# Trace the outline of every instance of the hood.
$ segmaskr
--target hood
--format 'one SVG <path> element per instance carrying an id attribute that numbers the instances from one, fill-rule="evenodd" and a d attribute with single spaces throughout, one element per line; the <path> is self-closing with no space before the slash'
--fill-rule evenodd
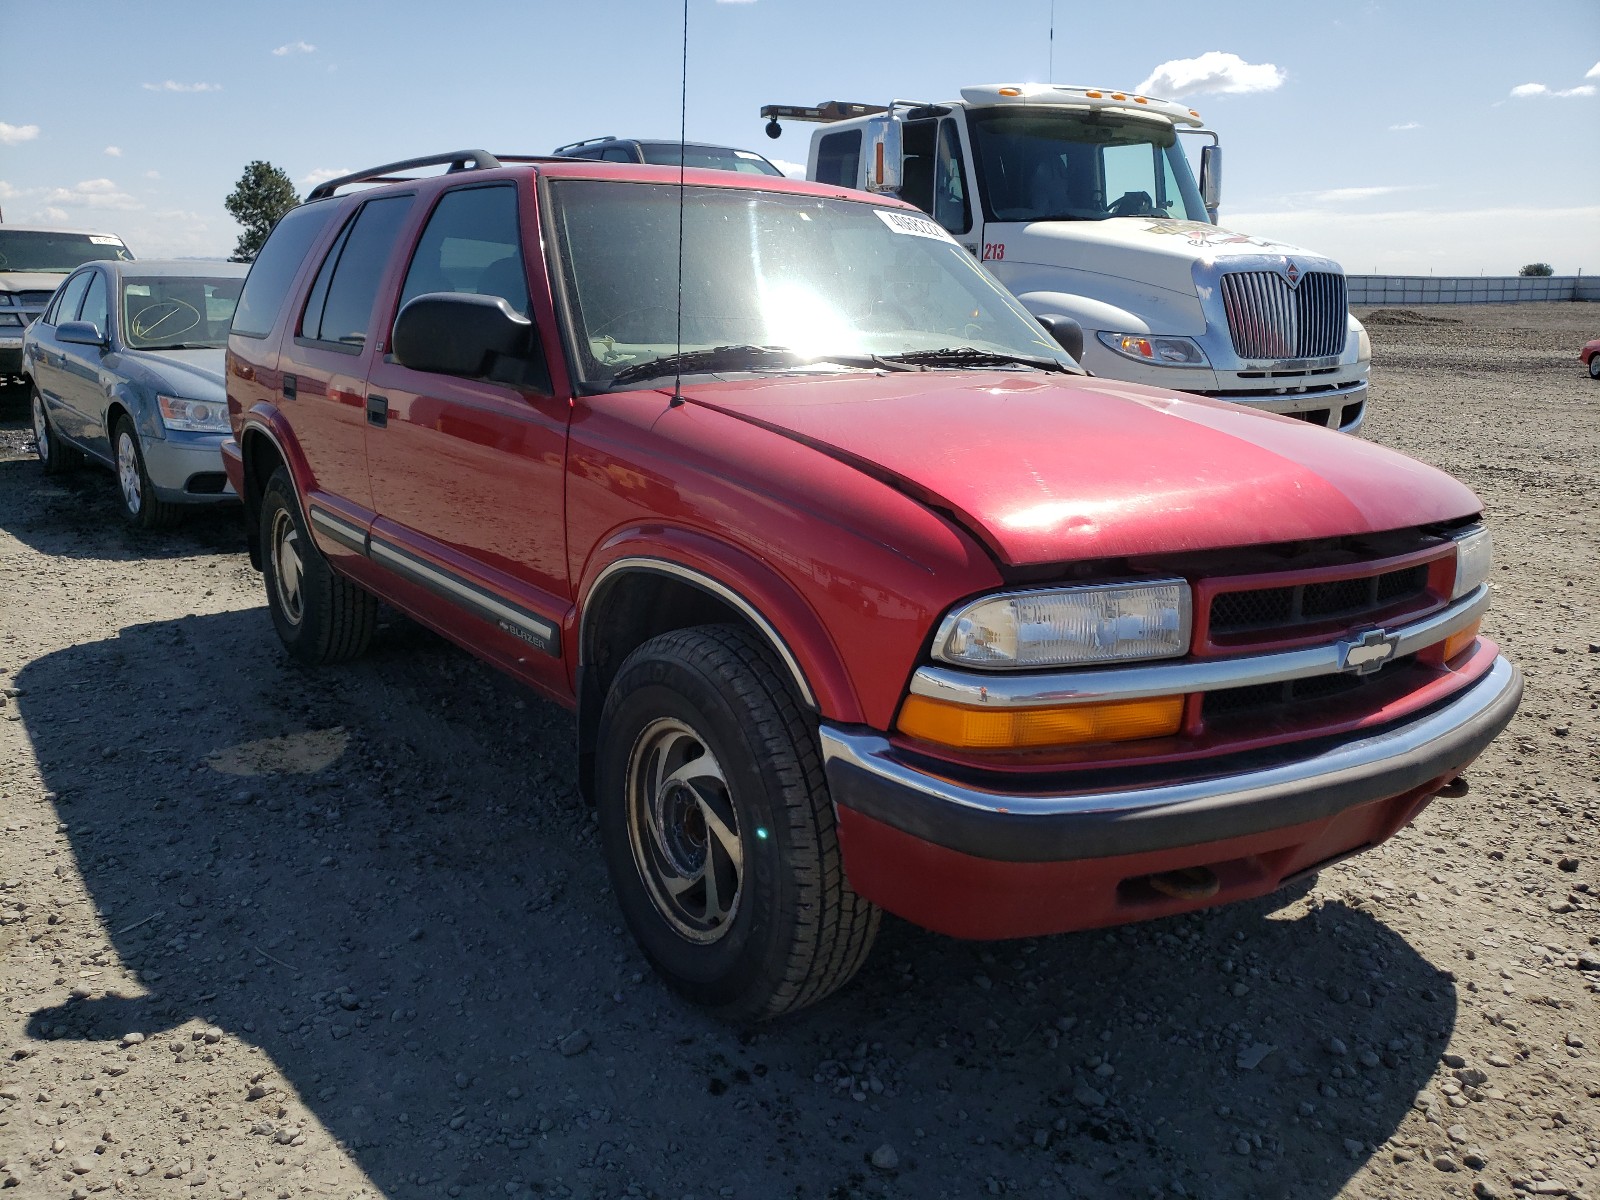
<path id="1" fill-rule="evenodd" d="M 1471 491 L 1445 473 L 1375 444 L 1290 419 L 1253 412 L 1234 405 L 1114 381 L 1018 372 L 930 372 L 711 383 L 684 389 L 691 402 L 811 445 L 955 517 L 1003 563 L 1018 565 L 1171 553 L 1386 531 L 1473 515 L 1482 507 Z"/>
<path id="2" fill-rule="evenodd" d="M 220 400 L 225 389 L 224 378 L 225 347 L 200 349 L 152 351 L 126 350 L 122 354 L 143 369 L 157 386 L 171 390 L 185 397 L 202 400 L 215 398 Z"/>
<path id="3" fill-rule="evenodd" d="M 0 270 L 0 290 L 12 292 L 31 291 L 44 291 L 53 292 L 67 276 L 71 272 L 41 272 Z"/>
<path id="4" fill-rule="evenodd" d="M 1025 223 L 1004 235 L 1006 263 L 1023 263 L 1116 276 L 1187 294 L 1194 290 L 1192 269 L 1195 263 L 1214 263 L 1237 257 L 1293 259 L 1303 268 L 1340 271 L 1338 264 L 1319 254 L 1291 245 L 1235 232 L 1203 222 L 1146 217 L 1126 217 L 1095 221 L 1058 221 Z"/>

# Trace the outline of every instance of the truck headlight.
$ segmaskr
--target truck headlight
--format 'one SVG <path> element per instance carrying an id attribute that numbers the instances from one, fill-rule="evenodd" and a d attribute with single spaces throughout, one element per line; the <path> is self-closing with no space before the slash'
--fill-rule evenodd
<path id="1" fill-rule="evenodd" d="M 1362 324 L 1352 319 L 1352 322 L 1355 326 L 1357 337 L 1357 362 L 1370 360 L 1372 353 L 1370 336 Z"/>
<path id="2" fill-rule="evenodd" d="M 13 313 L 0 313 L 0 326 L 17 327 L 22 327 L 25 323 L 20 315 Z"/>
<path id="3" fill-rule="evenodd" d="M 1209 366 L 1208 360 L 1198 343 L 1189 337 L 1130 334 L 1101 331 L 1097 336 L 1102 343 L 1115 352 L 1131 359 L 1161 366 Z"/>
<path id="4" fill-rule="evenodd" d="M 6 292 L 0 292 L 0 307 L 11 307 L 15 306 L 17 302 L 12 293 Z"/>
<path id="5" fill-rule="evenodd" d="M 955 665 L 1004 670 L 1099 664 L 1181 656 L 1188 651 L 1192 619 L 1191 591 L 1184 580 L 1163 580 L 1151 582 L 1059 588 L 1000 594 L 979 599 L 951 611 L 940 625 L 932 650 L 933 658 Z"/>
<path id="6" fill-rule="evenodd" d="M 230 428 L 226 403 L 200 401 L 159 394 L 156 398 L 163 423 L 167 429 L 194 432 L 228 432 Z"/>
<path id="7" fill-rule="evenodd" d="M 1456 573 L 1451 595 L 1452 602 L 1471 592 L 1486 582 L 1490 572 L 1492 560 L 1492 540 L 1486 527 L 1478 526 L 1456 536 Z"/>

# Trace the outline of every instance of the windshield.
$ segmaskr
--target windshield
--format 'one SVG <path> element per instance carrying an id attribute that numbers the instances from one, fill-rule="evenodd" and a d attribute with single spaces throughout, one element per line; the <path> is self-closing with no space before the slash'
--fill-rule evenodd
<path id="1" fill-rule="evenodd" d="M 0 227 L 0 271 L 31 272 L 66 274 L 87 262 L 99 260 L 130 261 L 134 258 L 118 238 L 104 235 L 44 231 L 8 230 Z"/>
<path id="2" fill-rule="evenodd" d="M 801 356 L 889 356 L 961 347 L 1071 366 L 1072 361 L 1030 315 L 937 226 L 921 214 L 836 198 L 740 189 L 689 187 L 683 207 L 682 351 L 691 352 L 722 347 L 781 347 Z M 588 383 L 605 385 L 618 373 L 679 351 L 678 235 L 680 204 L 677 185 L 558 179 L 551 186 L 557 239 L 582 375 Z M 841 369 L 818 362 L 814 369 Z"/>
<path id="3" fill-rule="evenodd" d="M 1007 108 L 970 109 L 967 115 L 987 216 L 990 221 L 1102 220 L 1114 217 L 1165 217 L 1210 222 L 1174 128 L 1167 122 L 1104 112 L 1085 112 L 1056 108 Z"/>
<path id="4" fill-rule="evenodd" d="M 131 349 L 224 348 L 244 279 L 165 276 L 124 278 L 122 286 L 122 326 L 124 343 Z"/>
<path id="5" fill-rule="evenodd" d="M 684 166 L 728 170 L 745 173 L 781 177 L 782 172 L 761 156 L 753 152 L 732 148 L 689 144 L 685 147 Z M 679 166 L 680 148 L 679 143 L 640 143 L 640 151 L 645 164 Z"/>

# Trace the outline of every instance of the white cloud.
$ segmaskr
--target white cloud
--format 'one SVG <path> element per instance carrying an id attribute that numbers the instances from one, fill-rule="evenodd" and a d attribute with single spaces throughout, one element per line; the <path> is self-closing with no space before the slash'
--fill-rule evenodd
<path id="1" fill-rule="evenodd" d="M 0 179 L 0 200 L 10 199 L 20 194 L 16 188 L 3 179 Z"/>
<path id="2" fill-rule="evenodd" d="M 1403 123 L 1389 126 L 1389 131 L 1409 131 L 1419 129 L 1422 127 L 1420 123 L 1415 121 L 1411 121 Z"/>
<path id="3" fill-rule="evenodd" d="M 286 56 L 290 54 L 308 54 L 315 51 L 315 45 L 308 43 L 302 39 L 279 46 L 270 52 L 275 56 Z"/>
<path id="4" fill-rule="evenodd" d="M 156 180 L 161 178 L 159 171 L 151 168 L 144 173 L 144 177 L 152 180 Z"/>
<path id="5" fill-rule="evenodd" d="M 1409 191 L 1417 190 L 1414 185 L 1381 185 L 1379 186 L 1349 187 L 1302 193 L 1297 193 L 1296 197 L 1302 197 L 1313 203 L 1336 205 Z"/>
<path id="6" fill-rule="evenodd" d="M 299 181 L 302 187 L 310 188 L 328 180 L 341 177 L 352 173 L 352 169 L 347 167 L 338 168 L 316 168 L 311 171 Z"/>
<path id="7" fill-rule="evenodd" d="M 47 206 L 39 210 L 41 215 L 45 220 L 57 222 L 65 222 L 69 220 L 69 215 L 66 211 L 56 207 L 51 206 Z"/>
<path id="8" fill-rule="evenodd" d="M 1583 76 L 1586 78 L 1600 78 L 1600 62 L 1598 62 Z"/>
<path id="9" fill-rule="evenodd" d="M 193 93 L 212 92 L 222 90 L 222 85 L 213 83 L 200 82 L 194 83 L 180 83 L 169 79 L 159 84 L 144 82 L 140 86 L 145 90 L 160 92 Z"/>
<path id="10" fill-rule="evenodd" d="M 806 174 L 806 167 L 804 163 L 798 163 L 770 157 L 769 161 L 788 177 L 796 179 L 804 179 Z"/>
<path id="11" fill-rule="evenodd" d="M 1286 80 L 1286 73 L 1272 63 L 1250 64 L 1235 54 L 1211 50 L 1195 58 L 1174 60 L 1160 64 L 1136 89 L 1140 94 L 1173 99 L 1209 93 L 1243 94 L 1276 90 Z"/>
<path id="12" fill-rule="evenodd" d="M 37 138 L 40 131 L 38 126 L 30 124 L 18 126 L 0 122 L 0 144 L 12 145 Z"/>
<path id="13" fill-rule="evenodd" d="M 134 210 L 142 207 L 141 203 L 132 196 L 124 192 L 111 180 L 102 178 L 81 181 L 70 188 L 53 188 L 46 191 L 42 202 L 48 205 L 113 210 Z"/>
<path id="14" fill-rule="evenodd" d="M 121 158 L 123 152 L 120 147 L 113 145 L 108 145 L 102 152 L 108 156 Z"/>
<path id="15" fill-rule="evenodd" d="M 1596 95 L 1596 88 L 1591 85 L 1579 85 L 1565 90 L 1554 90 L 1541 83 L 1526 83 L 1512 88 L 1510 94 L 1514 98 L 1548 97 L 1555 98 L 1576 98 Z"/>

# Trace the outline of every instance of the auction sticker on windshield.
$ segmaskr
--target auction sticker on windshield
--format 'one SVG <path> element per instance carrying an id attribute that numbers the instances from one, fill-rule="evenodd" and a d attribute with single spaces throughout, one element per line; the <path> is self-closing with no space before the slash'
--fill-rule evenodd
<path id="1" fill-rule="evenodd" d="M 877 216 L 893 231 L 898 233 L 931 238 L 943 241 L 953 240 L 944 228 L 927 217 L 912 213 L 880 209 L 873 209 Z"/>
<path id="2" fill-rule="evenodd" d="M 90 235 L 88 240 L 93 244 L 100 245 L 123 245 L 118 238 L 99 235 Z"/>

